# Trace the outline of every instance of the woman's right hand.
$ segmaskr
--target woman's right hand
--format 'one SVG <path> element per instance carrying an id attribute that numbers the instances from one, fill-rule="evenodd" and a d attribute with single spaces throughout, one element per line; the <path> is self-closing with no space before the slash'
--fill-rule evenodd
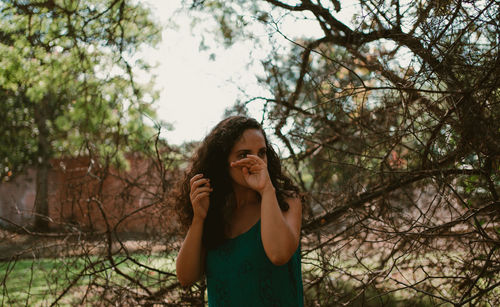
<path id="1" fill-rule="evenodd" d="M 203 220 L 205 219 L 208 211 L 209 205 L 209 196 L 213 189 L 210 187 L 210 183 L 208 178 L 203 178 L 203 174 L 197 174 L 190 179 L 190 198 L 193 209 L 194 214 L 193 218 L 199 218 Z"/>

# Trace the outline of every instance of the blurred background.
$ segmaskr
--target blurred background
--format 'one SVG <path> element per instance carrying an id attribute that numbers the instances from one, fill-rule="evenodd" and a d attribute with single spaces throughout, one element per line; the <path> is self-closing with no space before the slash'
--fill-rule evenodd
<path id="1" fill-rule="evenodd" d="M 54 0 L 2 0 L 0 6 L 0 306 L 57 306 L 78 305 L 205 306 L 207 286 L 203 280 L 189 288 L 181 288 L 175 276 L 175 259 L 184 235 L 172 206 L 172 191 L 183 176 L 195 147 L 218 121 L 227 116 L 240 113 L 260 120 L 281 157 L 286 170 L 305 194 L 302 234 L 302 268 L 305 306 L 500 306 L 500 107 L 499 4 L 495 0 L 475 1 L 451 0 L 436 1 L 370 0 L 350 1 L 136 0 L 74 1 Z"/>

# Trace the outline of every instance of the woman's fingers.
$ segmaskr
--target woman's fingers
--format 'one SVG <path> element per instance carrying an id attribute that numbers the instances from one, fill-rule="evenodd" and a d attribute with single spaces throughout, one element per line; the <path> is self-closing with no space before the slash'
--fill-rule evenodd
<path id="1" fill-rule="evenodd" d="M 206 197 L 209 197 L 210 193 L 208 192 L 201 192 L 196 195 L 192 201 L 194 203 L 195 203 L 200 200 Z"/>
<path id="2" fill-rule="evenodd" d="M 249 168 L 249 173 L 258 173 L 264 171 L 268 172 L 267 171 L 267 170 L 266 166 L 258 165 L 256 165 Z"/>
<path id="3" fill-rule="evenodd" d="M 192 191 L 199 187 L 209 183 L 210 180 L 207 178 L 203 178 L 203 176 L 202 174 L 198 174 L 194 176 L 190 179 L 191 191 Z"/>
<path id="4" fill-rule="evenodd" d="M 263 160 L 259 157 L 255 155 L 247 155 L 246 158 L 242 159 L 245 160 L 250 161 L 252 163 L 265 164 L 264 160 Z"/>
<path id="5" fill-rule="evenodd" d="M 245 159 L 249 159 L 256 162 L 257 163 L 261 164 L 265 164 L 265 162 L 259 157 L 255 155 L 247 155 Z"/>
<path id="6" fill-rule="evenodd" d="M 264 166 L 265 164 L 265 162 L 261 159 L 258 157 L 254 155 L 247 155 L 247 157 L 233 162 L 231 164 L 232 167 L 251 167 L 254 165 L 260 165 Z"/>
<path id="7" fill-rule="evenodd" d="M 193 208 L 193 215 L 205 219 L 209 205 L 209 196 L 213 189 L 211 188 L 209 179 L 203 177 L 203 174 L 195 174 L 190 180 L 190 193 L 189 197 Z"/>
<path id="8" fill-rule="evenodd" d="M 247 165 L 256 163 L 256 161 L 252 159 L 248 158 L 244 158 L 233 162 L 232 164 L 235 165 Z"/>
<path id="9" fill-rule="evenodd" d="M 197 174 L 193 176 L 190 180 L 190 185 L 192 185 L 194 181 L 195 181 L 203 177 L 203 174 Z"/>
<path id="10" fill-rule="evenodd" d="M 189 194 L 190 199 L 191 197 L 191 202 L 195 202 L 204 197 L 200 197 L 201 194 L 205 196 L 210 195 L 210 192 L 214 191 L 210 185 L 210 179 L 206 178 L 203 178 L 203 174 L 196 174 L 190 179 L 191 187 L 191 191 Z"/>
<path id="11" fill-rule="evenodd" d="M 207 178 L 203 178 L 203 174 L 197 174 L 191 178 L 190 181 L 191 188 L 190 191 L 190 199 L 192 203 L 196 203 L 203 198 L 209 195 L 213 190 L 210 185 L 210 180 Z"/>
<path id="12" fill-rule="evenodd" d="M 191 186 L 191 190 L 194 190 L 198 188 L 202 187 L 206 185 L 207 187 L 210 183 L 209 184 L 210 180 L 208 179 L 202 178 L 204 179 L 195 180 Z"/>
<path id="13" fill-rule="evenodd" d="M 256 156 L 254 156 L 255 158 L 251 157 L 249 158 L 245 158 L 232 163 L 231 164 L 232 167 L 236 167 L 241 168 L 242 172 L 246 175 L 250 173 L 254 173 L 259 172 L 265 168 L 266 168 L 266 164 Z"/>
<path id="14" fill-rule="evenodd" d="M 191 191 L 191 198 L 194 198 L 201 193 L 208 192 L 210 192 L 214 190 L 209 186 L 203 186 Z"/>

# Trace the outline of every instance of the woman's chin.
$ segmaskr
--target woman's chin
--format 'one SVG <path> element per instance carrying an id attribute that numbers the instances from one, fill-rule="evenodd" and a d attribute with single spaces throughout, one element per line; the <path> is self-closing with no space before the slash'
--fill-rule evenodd
<path id="1" fill-rule="evenodd" d="M 246 182 L 242 181 L 237 181 L 233 180 L 233 189 L 242 189 L 247 190 L 245 189 L 252 190 L 252 189 Z"/>

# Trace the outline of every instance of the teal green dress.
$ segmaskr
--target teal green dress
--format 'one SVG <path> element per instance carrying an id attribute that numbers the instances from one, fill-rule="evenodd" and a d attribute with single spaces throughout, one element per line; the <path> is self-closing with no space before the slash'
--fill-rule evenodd
<path id="1" fill-rule="evenodd" d="M 260 219 L 251 229 L 235 238 L 227 240 L 224 244 L 207 252 L 206 265 L 206 272 L 209 307 L 244 306 L 281 306 L 286 307 L 303 306 L 303 288 L 301 274 L 300 245 L 287 264 L 280 266 L 274 265 L 266 256 L 261 239 Z"/>

